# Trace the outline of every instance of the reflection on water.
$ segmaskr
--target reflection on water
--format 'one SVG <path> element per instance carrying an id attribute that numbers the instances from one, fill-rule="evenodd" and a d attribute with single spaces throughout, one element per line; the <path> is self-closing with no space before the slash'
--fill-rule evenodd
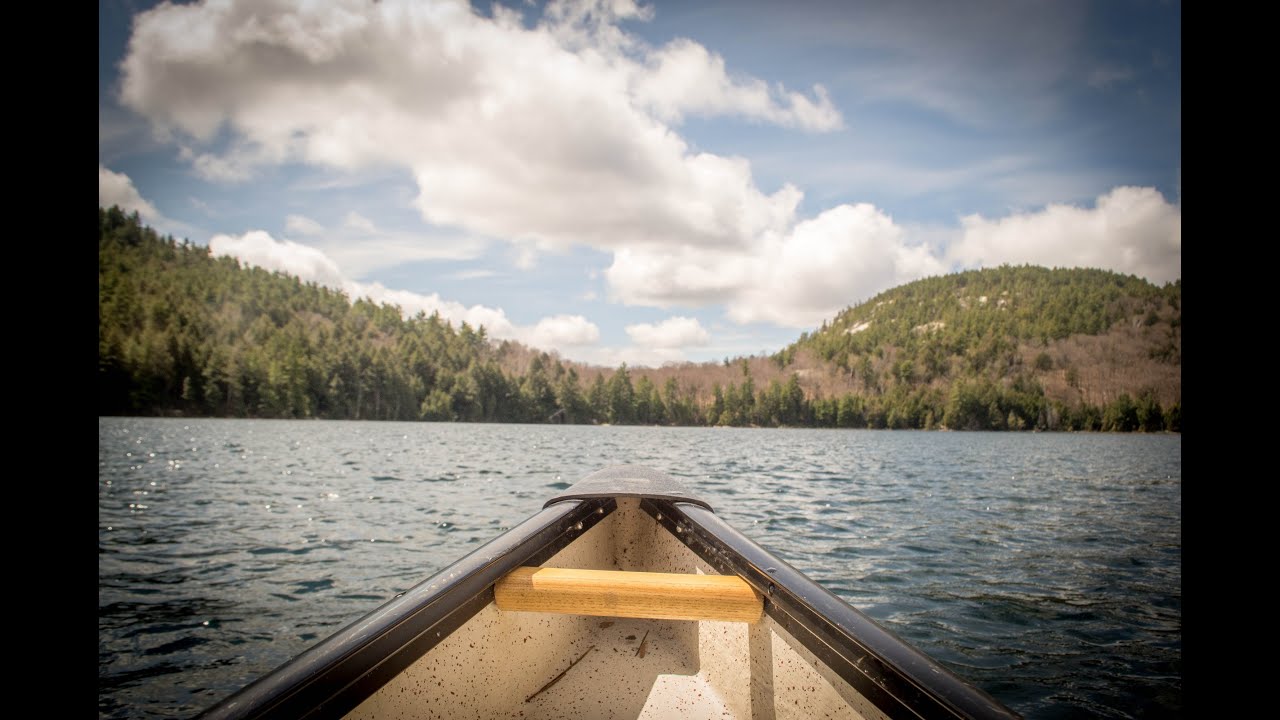
<path id="1" fill-rule="evenodd" d="M 1181 713 L 1181 437 L 1086 435 L 546 426 L 106 418 L 99 421 L 99 710 L 102 717 L 186 717 L 203 709 L 536 512 L 546 498 L 604 465 L 643 463 L 678 476 L 735 527 L 978 686 L 1027 716 L 1151 717 Z"/>

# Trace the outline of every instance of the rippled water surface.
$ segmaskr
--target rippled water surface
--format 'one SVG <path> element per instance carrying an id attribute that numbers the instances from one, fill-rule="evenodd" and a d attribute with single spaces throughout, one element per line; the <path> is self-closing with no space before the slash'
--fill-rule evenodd
<path id="1" fill-rule="evenodd" d="M 1096 435 L 552 426 L 104 418 L 99 420 L 99 711 L 101 717 L 185 717 L 193 715 L 534 513 L 548 496 L 604 465 L 648 464 L 682 479 L 732 525 L 951 669 L 1027 717 L 1152 717 L 1181 715 L 1181 437 Z"/>

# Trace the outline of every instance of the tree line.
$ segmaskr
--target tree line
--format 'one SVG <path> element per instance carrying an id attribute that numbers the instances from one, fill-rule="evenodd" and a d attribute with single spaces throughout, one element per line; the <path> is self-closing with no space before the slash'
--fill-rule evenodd
<path id="1" fill-rule="evenodd" d="M 958 369 L 951 358 L 969 353 L 968 344 L 945 348 L 950 383 L 922 382 L 929 360 L 927 343 L 914 344 L 911 356 L 899 353 L 888 367 L 871 347 L 844 341 L 858 336 L 834 329 L 863 321 L 848 313 L 774 357 L 783 369 L 799 348 L 813 349 L 844 372 L 865 374 L 863 391 L 825 394 L 806 385 L 797 371 L 758 385 L 745 359 L 737 380 L 705 386 L 694 372 L 656 384 L 644 369 L 587 367 L 512 342 L 489 339 L 483 327 L 455 326 L 435 314 L 404 317 L 398 307 L 348 297 L 339 291 L 209 254 L 207 248 L 160 235 L 117 207 L 100 208 L 98 392 L 99 414 L 291 418 L 876 428 L 1049 429 L 1135 431 L 1180 430 L 1180 402 L 1163 408 L 1154 392 L 1122 394 L 1103 406 L 1071 406 L 1048 398 L 1032 376 L 998 377 Z"/>

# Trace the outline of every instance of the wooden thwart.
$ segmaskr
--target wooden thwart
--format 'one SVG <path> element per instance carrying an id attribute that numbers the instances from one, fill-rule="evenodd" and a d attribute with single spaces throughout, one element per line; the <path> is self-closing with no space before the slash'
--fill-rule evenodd
<path id="1" fill-rule="evenodd" d="M 520 567 L 495 583 L 495 600 L 499 610 L 660 619 L 758 622 L 763 612 L 763 598 L 738 576 L 682 574 L 529 567 Z"/>

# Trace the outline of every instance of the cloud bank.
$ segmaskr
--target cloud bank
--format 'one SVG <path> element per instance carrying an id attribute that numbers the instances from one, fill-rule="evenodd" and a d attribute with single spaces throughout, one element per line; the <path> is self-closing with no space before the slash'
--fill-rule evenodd
<path id="1" fill-rule="evenodd" d="M 1106 268 L 1143 277 L 1159 284 L 1181 278 L 1181 208 L 1171 204 L 1154 188 L 1120 187 L 1099 197 L 1092 209 L 1063 204 L 1053 204 L 1038 212 L 1014 214 L 1001 219 L 988 219 L 976 214 L 962 218 L 963 237 L 949 249 L 949 257 L 965 267 L 1028 263 L 1053 267 L 1087 267 Z"/>
<path id="2" fill-rule="evenodd" d="M 794 226 L 801 193 L 789 185 L 768 193 L 755 185 L 746 159 L 694 151 L 675 129 L 688 116 L 728 116 L 810 132 L 839 130 L 844 120 L 820 85 L 805 94 L 728 71 L 724 59 L 689 39 L 652 48 L 619 27 L 622 20 L 643 18 L 650 12 L 628 1 L 551 3 L 533 28 L 499 5 L 488 18 L 461 2 L 262 3 L 235 1 L 161 6 L 137 16 L 122 70 L 121 100 L 179 146 L 195 171 L 211 179 L 232 181 L 251 177 L 258 167 L 293 162 L 352 171 L 377 165 L 408 169 L 417 183 L 416 207 L 428 224 L 520 244 L 523 265 L 533 266 L 529 248 L 564 249 L 575 245 L 648 256 L 685 247 L 690 255 L 750 256 L 766 237 L 783 236 Z M 694 295 L 706 281 L 694 277 L 680 295 Z"/>
<path id="3" fill-rule="evenodd" d="M 625 29 L 654 12 L 629 0 L 550 2 L 534 25 L 498 4 L 487 17 L 463 1 L 345 0 L 330 2 L 227 0 L 183 5 L 163 4 L 137 16 L 121 71 L 120 102 L 145 117 L 160 136 L 175 144 L 196 173 L 214 181 L 241 182 L 265 167 L 296 163 L 341 171 L 388 168 L 406 171 L 416 183 L 415 209 L 447 242 L 383 232 L 368 218 L 348 217 L 320 253 L 329 265 L 297 248 L 279 249 L 307 272 L 361 277 L 387 258 L 475 258 L 489 239 L 510 243 L 520 268 L 535 268 L 537 252 L 589 247 L 613 255 L 605 274 L 611 300 L 670 309 L 722 305 L 731 321 L 811 328 L 847 305 L 903 282 L 964 267 L 1021 262 L 1108 267 L 1163 281 L 1180 275 L 1180 211 L 1151 188 L 1117 188 L 1099 198 L 1093 209 L 1057 204 L 1003 218 L 963 217 L 953 239 L 923 243 L 874 205 L 850 202 L 799 216 L 803 194 L 798 187 L 759 188 L 746 159 L 696 150 L 679 133 L 689 118 L 725 117 L 802 132 L 843 132 L 846 120 L 822 85 L 799 91 L 731 71 L 722 57 L 693 40 L 677 39 L 656 48 Z M 517 327 L 498 309 L 456 303 L 370 284 L 357 293 L 488 327 L 492 335 L 556 347 L 597 343 L 600 331 L 580 316 L 549 317 L 530 327 Z M 1079 21 L 1074 11 L 1062 11 L 981 58 L 999 82 L 1028 88 L 1036 78 L 1053 77 L 1071 47 L 1054 28 Z M 921 87 L 887 75 L 886 85 L 864 82 L 868 94 L 906 92 L 914 101 L 981 126 L 986 115 L 964 87 L 942 93 L 954 83 L 946 70 Z M 892 27 L 907 38 L 932 34 L 935 27 L 899 23 L 896 3 L 867 16 L 861 30 L 896 48 Z M 646 342 L 703 341 L 678 316 L 661 326 L 631 325 Z M 964 40 L 979 33 L 981 18 L 957 10 L 947 17 L 958 48 L 986 47 Z M 319 223 L 298 214 L 285 223 L 289 233 L 317 237 Z M 264 252 L 261 237 L 248 246 L 244 235 L 234 252 Z M 1034 66 L 1004 62 L 1025 52 Z M 100 189 L 117 182 L 100 167 Z"/>
<path id="4" fill-rule="evenodd" d="M 730 77 L 721 58 L 687 39 L 652 49 L 619 29 L 616 20 L 643 14 L 632 2 L 552 3 L 539 26 L 525 29 L 514 14 L 496 5 L 494 17 L 484 17 L 462 2 L 408 2 L 262 3 L 246 0 L 192 5 L 162 5 L 138 16 L 124 63 L 121 100 L 182 145 L 195 170 L 213 179 L 245 179 L 260 165 L 299 162 L 351 170 L 378 165 L 408 168 L 419 186 L 416 206 L 429 223 L 512 240 L 524 239 L 555 248 L 576 244 L 611 248 L 678 237 L 703 245 L 737 244 L 791 215 L 793 194 L 769 195 L 754 187 L 746 161 L 691 151 L 670 125 L 686 114 L 735 116 L 813 130 L 837 129 L 842 119 L 820 87 L 811 96 L 768 86 L 758 79 Z M 224 146 L 217 141 L 225 130 L 233 140 Z"/>

